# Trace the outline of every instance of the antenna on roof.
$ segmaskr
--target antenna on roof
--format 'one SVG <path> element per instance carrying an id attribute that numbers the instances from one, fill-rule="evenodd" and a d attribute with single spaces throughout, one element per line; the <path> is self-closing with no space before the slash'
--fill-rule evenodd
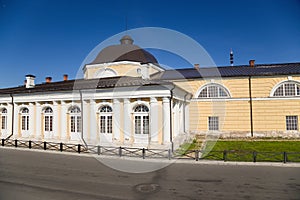
<path id="1" fill-rule="evenodd" d="M 231 48 L 230 51 L 230 65 L 233 66 L 234 61 L 233 56 L 233 52 Z"/>

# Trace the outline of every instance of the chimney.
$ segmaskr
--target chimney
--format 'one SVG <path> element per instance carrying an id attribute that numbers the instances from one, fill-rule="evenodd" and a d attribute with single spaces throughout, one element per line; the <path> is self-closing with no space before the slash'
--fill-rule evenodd
<path id="1" fill-rule="evenodd" d="M 255 65 L 255 60 L 249 60 L 249 65 L 250 67 L 254 67 Z"/>
<path id="2" fill-rule="evenodd" d="M 68 80 L 68 75 L 66 74 L 63 75 L 63 80 L 66 81 Z"/>
<path id="3" fill-rule="evenodd" d="M 29 74 L 25 76 L 26 78 L 26 82 L 25 87 L 28 88 L 34 88 L 35 84 L 34 80 L 35 82 L 35 76 L 30 74 Z"/>
<path id="4" fill-rule="evenodd" d="M 52 77 L 46 77 L 46 83 L 51 83 L 52 79 Z"/>
<path id="5" fill-rule="evenodd" d="M 194 64 L 194 68 L 198 70 L 200 68 L 200 64 Z"/>

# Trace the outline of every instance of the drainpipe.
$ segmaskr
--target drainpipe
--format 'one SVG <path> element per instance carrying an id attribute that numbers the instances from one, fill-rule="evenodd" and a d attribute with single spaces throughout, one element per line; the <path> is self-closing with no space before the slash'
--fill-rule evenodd
<path id="1" fill-rule="evenodd" d="M 172 136 L 173 138 L 172 134 L 173 130 L 172 126 L 173 128 L 172 120 L 173 122 L 172 117 L 172 106 L 173 94 L 173 90 L 174 90 L 176 86 L 174 84 L 174 86 L 170 91 L 171 96 L 170 97 L 169 102 L 170 100 L 169 104 L 170 110 L 170 135 L 171 149 L 173 153 L 174 149 L 174 146 Z"/>
<path id="2" fill-rule="evenodd" d="M 251 137 L 253 137 L 253 105 L 252 94 L 251 77 L 250 75 L 248 79 L 249 81 L 249 90 L 250 106 L 250 117 L 251 133 Z"/>
<path id="3" fill-rule="evenodd" d="M 15 110 L 14 105 L 14 98 L 11 92 L 10 94 L 12 106 L 12 112 L 11 116 L 12 122 L 11 133 L 5 140 L 9 139 L 13 134 L 14 132 L 14 108 Z"/>
<path id="4" fill-rule="evenodd" d="M 186 121 L 186 109 L 185 108 L 186 104 L 185 106 L 186 100 L 186 98 L 188 94 L 187 92 L 184 97 L 184 101 L 183 114 L 183 129 L 185 133 L 186 131 L 186 123 L 185 125 Z"/>
<path id="5" fill-rule="evenodd" d="M 85 146 L 87 146 L 86 140 L 85 142 L 83 135 L 84 137 L 84 132 L 83 129 L 84 131 L 83 124 L 84 126 L 83 121 L 83 116 L 84 118 L 83 113 L 83 103 L 82 90 L 79 90 L 80 96 L 81 110 L 81 139 Z"/>

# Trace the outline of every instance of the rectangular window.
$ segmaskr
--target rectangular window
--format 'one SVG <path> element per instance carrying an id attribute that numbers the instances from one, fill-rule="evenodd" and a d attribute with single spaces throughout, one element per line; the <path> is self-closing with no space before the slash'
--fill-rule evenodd
<path id="1" fill-rule="evenodd" d="M 77 116 L 77 123 L 76 121 L 77 125 L 76 123 L 77 127 L 77 130 L 75 131 L 80 132 L 81 132 L 81 116 Z"/>
<path id="2" fill-rule="evenodd" d="M 149 134 L 149 116 L 143 116 L 143 134 Z"/>
<path id="3" fill-rule="evenodd" d="M 208 126 L 209 130 L 219 130 L 219 117 L 208 117 Z"/>
<path id="4" fill-rule="evenodd" d="M 100 133 L 105 133 L 105 116 L 100 116 Z"/>
<path id="5" fill-rule="evenodd" d="M 49 131 L 49 116 L 45 116 L 45 131 Z"/>
<path id="6" fill-rule="evenodd" d="M 286 116 L 286 130 L 298 130 L 298 116 Z"/>
<path id="7" fill-rule="evenodd" d="M 135 134 L 141 134 L 141 116 L 135 116 Z"/>
<path id="8" fill-rule="evenodd" d="M 112 133 L 112 116 L 107 116 L 107 133 Z"/>
<path id="9" fill-rule="evenodd" d="M 21 129 L 24 130 L 29 130 L 29 116 L 22 116 L 22 120 L 21 118 L 22 122 L 22 124 Z"/>
<path id="10" fill-rule="evenodd" d="M 75 116 L 71 116 L 71 132 L 75 132 Z"/>
<path id="11" fill-rule="evenodd" d="M 1 126 L 2 130 L 3 130 L 7 129 L 6 124 L 7 124 L 6 120 L 6 116 L 2 116 L 1 119 Z"/>

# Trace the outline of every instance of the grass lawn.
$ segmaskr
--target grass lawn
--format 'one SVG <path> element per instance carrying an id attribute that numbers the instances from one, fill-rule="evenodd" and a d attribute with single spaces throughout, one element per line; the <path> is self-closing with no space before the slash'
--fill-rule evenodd
<path id="1" fill-rule="evenodd" d="M 226 159 L 230 161 L 253 161 L 254 157 L 256 157 L 256 161 L 261 161 L 282 162 L 284 158 L 284 152 L 288 152 L 287 155 L 287 161 L 300 162 L 300 141 L 266 141 L 268 140 L 260 141 L 224 141 L 220 140 L 216 142 L 208 141 L 202 155 L 202 159 L 223 160 L 224 158 L 224 151 L 226 151 Z M 187 150 L 194 150 L 199 149 L 198 143 L 194 140 L 191 144 L 184 144 L 181 149 L 181 153 Z M 297 152 L 299 153 L 292 153 Z"/>

